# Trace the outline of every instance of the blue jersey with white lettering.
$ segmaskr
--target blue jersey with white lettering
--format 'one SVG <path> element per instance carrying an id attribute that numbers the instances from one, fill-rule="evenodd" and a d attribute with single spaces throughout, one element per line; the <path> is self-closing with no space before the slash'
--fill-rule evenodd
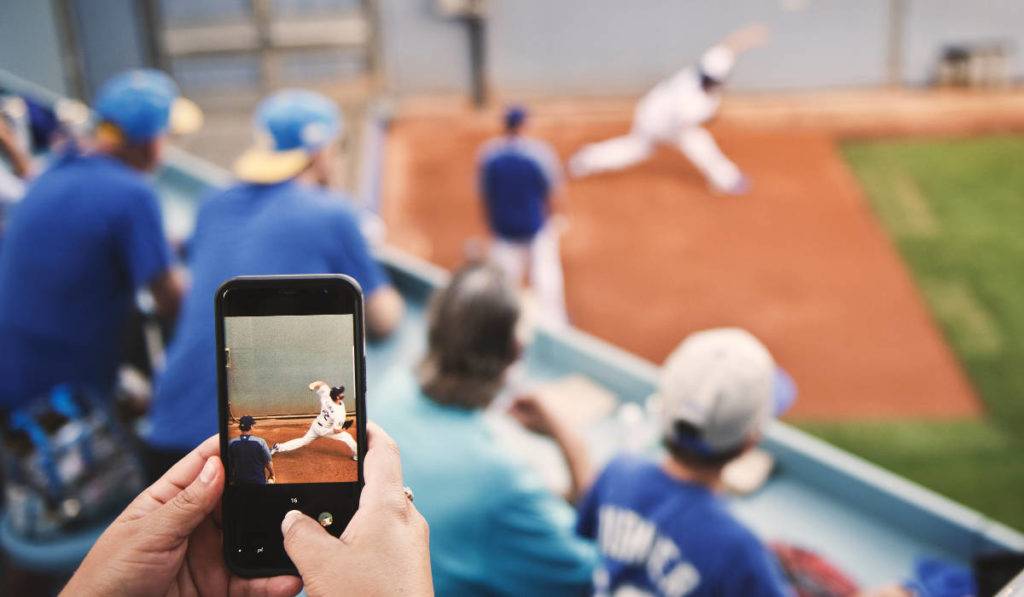
<path id="1" fill-rule="evenodd" d="M 547 144 L 535 140 L 518 137 L 505 137 L 489 141 L 481 151 L 479 180 L 480 190 L 483 197 L 491 230 L 497 236 L 508 240 L 529 241 L 543 226 L 547 216 L 549 195 L 559 183 L 560 177 L 559 163 L 554 153 Z"/>
<path id="2" fill-rule="evenodd" d="M 579 505 L 578 534 L 596 539 L 601 557 L 600 567 L 595 574 L 595 595 L 611 595 L 625 588 L 632 595 L 715 595 L 776 596 L 790 594 L 771 555 L 756 537 L 727 511 L 725 504 L 706 487 L 669 477 L 656 463 L 634 456 L 614 458 Z"/>

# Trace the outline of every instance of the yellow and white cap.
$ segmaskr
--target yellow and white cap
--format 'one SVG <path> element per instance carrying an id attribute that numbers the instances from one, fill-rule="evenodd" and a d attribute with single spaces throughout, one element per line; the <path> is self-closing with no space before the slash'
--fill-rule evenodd
<path id="1" fill-rule="evenodd" d="M 272 95 L 260 103 L 254 120 L 256 144 L 236 160 L 233 168 L 236 175 L 242 181 L 260 184 L 271 184 L 294 178 L 307 167 L 312 156 L 334 141 L 340 135 L 342 127 L 341 114 L 334 102 L 322 95 L 311 91 L 298 89 L 286 89 Z"/>

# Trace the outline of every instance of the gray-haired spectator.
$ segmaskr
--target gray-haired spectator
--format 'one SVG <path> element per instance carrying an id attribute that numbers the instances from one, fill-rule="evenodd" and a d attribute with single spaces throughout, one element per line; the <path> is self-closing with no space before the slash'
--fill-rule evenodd
<path id="1" fill-rule="evenodd" d="M 437 595 L 564 595 L 587 591 L 595 558 L 592 544 L 573 533 L 574 515 L 568 502 L 548 491 L 516 454 L 504 448 L 488 427 L 483 412 L 501 390 L 507 369 L 519 359 L 522 350 L 515 333 L 520 311 L 516 292 L 499 269 L 490 265 L 472 265 L 457 272 L 448 287 L 437 293 L 429 314 L 428 351 L 419 368 L 418 378 L 409 373 L 392 375 L 374 394 L 380 398 L 374 417 L 387 426 L 402 449 L 406 482 L 416 491 L 416 504 L 431 526 L 431 561 Z M 528 427 L 551 436 L 561 448 L 573 474 L 574 493 L 578 494 L 587 481 L 586 459 L 579 440 L 535 399 L 523 396 L 513 406 L 513 414 Z"/>

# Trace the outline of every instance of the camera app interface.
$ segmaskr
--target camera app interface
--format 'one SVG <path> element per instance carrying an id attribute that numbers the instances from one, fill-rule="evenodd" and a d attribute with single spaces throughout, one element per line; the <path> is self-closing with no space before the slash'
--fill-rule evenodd
<path id="1" fill-rule="evenodd" d="M 227 411 L 229 483 L 239 485 L 358 482 L 354 324 L 352 314 L 320 314 L 316 315 L 233 316 L 224 318 L 228 407 Z"/>

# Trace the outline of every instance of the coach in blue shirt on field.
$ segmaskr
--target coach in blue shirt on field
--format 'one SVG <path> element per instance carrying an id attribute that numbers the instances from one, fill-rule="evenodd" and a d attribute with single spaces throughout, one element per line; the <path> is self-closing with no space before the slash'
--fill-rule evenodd
<path id="1" fill-rule="evenodd" d="M 31 184 L 24 199 L 11 210 L 0 255 L 0 410 L 13 408 L 61 383 L 85 384 L 106 392 L 113 388 L 120 358 L 122 333 L 138 289 L 149 288 L 160 314 L 176 313 L 183 287 L 171 267 L 171 254 L 164 234 L 156 192 L 144 174 L 158 166 L 167 131 L 186 132 L 197 127 L 202 118 L 194 104 L 180 98 L 177 86 L 165 73 L 151 70 L 134 70 L 116 76 L 99 89 L 95 107 L 98 117 L 94 141 L 87 150 L 73 145 Z"/>
<path id="2" fill-rule="evenodd" d="M 271 451 L 265 440 L 252 434 L 252 429 L 256 424 L 254 417 L 248 415 L 244 415 L 239 418 L 238 428 L 239 436 L 230 440 L 228 447 L 228 459 L 231 465 L 231 483 L 263 485 L 274 480 L 274 472 Z"/>
<path id="3" fill-rule="evenodd" d="M 511 282 L 518 286 L 528 271 L 530 284 L 538 299 L 541 318 L 557 326 L 567 323 L 563 275 L 559 253 L 558 228 L 550 220 L 554 200 L 561 184 L 561 167 L 557 156 L 548 144 L 523 135 L 527 120 L 527 111 L 518 105 L 506 110 L 504 118 L 504 135 L 487 141 L 479 153 L 479 190 L 483 200 L 492 237 L 489 258 L 503 270 Z"/>
<path id="4" fill-rule="evenodd" d="M 220 284 L 237 275 L 344 273 L 357 279 L 366 296 L 365 317 L 370 335 L 386 335 L 398 325 L 404 305 L 380 266 L 376 263 L 360 231 L 355 212 L 346 199 L 325 189 L 334 146 L 341 131 L 341 118 L 335 103 L 321 95 L 305 90 L 283 90 L 261 102 L 255 118 L 257 146 L 244 153 L 234 165 L 238 183 L 203 201 L 189 247 L 189 267 L 192 282 L 173 340 L 168 349 L 166 368 L 157 381 L 151 413 L 152 431 L 146 439 L 148 468 L 154 477 L 216 431 L 217 397 L 214 325 L 214 295 Z"/>

